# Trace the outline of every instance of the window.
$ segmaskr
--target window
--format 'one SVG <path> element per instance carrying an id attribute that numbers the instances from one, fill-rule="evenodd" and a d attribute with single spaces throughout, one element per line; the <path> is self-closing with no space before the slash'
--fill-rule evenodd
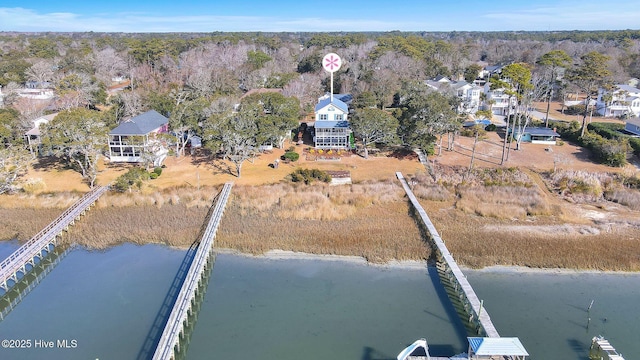
<path id="1" fill-rule="evenodd" d="M 328 114 L 319 114 L 319 120 L 326 120 L 324 121 L 328 120 Z"/>
<path id="2" fill-rule="evenodd" d="M 342 121 L 343 119 L 343 114 L 336 114 L 335 116 L 335 120 L 338 121 Z"/>

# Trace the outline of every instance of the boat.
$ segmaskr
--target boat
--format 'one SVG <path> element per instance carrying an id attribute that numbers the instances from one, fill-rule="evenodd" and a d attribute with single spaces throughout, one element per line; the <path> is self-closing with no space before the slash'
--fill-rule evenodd
<path id="1" fill-rule="evenodd" d="M 610 344 L 608 340 L 601 336 L 597 336 L 592 338 L 592 344 L 591 344 L 589 357 L 590 359 L 605 360 L 624 360 L 624 357 L 616 351 L 614 347 Z"/>
<path id="2" fill-rule="evenodd" d="M 401 353 L 397 356 L 397 360 L 430 360 L 426 339 L 422 338 L 422 339 L 417 340 L 413 343 L 400 352 Z"/>

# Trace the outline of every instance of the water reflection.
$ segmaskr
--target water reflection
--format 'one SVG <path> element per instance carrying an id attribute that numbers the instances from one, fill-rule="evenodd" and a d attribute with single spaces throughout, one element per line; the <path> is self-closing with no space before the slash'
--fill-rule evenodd
<path id="1" fill-rule="evenodd" d="M 43 257 L 36 260 L 35 265 L 28 270 L 18 281 L 9 288 L 9 290 L 0 297 L 0 321 L 4 319 L 24 298 L 28 294 L 43 280 L 45 276 L 51 272 L 69 252 L 71 248 L 69 245 L 62 244 L 50 250 L 48 254 Z"/>

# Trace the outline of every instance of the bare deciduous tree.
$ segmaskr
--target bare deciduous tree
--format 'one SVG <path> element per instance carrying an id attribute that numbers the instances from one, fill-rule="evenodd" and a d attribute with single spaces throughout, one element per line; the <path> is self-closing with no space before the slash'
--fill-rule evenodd
<path id="1" fill-rule="evenodd" d="M 111 47 L 108 47 L 96 53 L 95 57 L 96 77 L 106 84 L 109 84 L 114 77 L 125 75 L 127 71 L 127 64 L 124 58 Z"/>
<path id="2" fill-rule="evenodd" d="M 45 59 L 36 61 L 25 73 L 27 79 L 37 82 L 39 86 L 44 83 L 52 81 L 55 73 L 55 69 L 56 65 L 54 61 L 50 60 L 43 60 Z"/>

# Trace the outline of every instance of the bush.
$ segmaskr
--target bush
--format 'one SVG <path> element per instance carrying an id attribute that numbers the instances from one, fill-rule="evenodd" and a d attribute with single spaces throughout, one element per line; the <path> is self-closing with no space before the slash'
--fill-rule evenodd
<path id="1" fill-rule="evenodd" d="M 619 131 L 624 130 L 624 125 L 615 123 L 611 123 L 593 122 L 588 125 L 587 129 L 596 133 L 605 138 L 610 139 L 616 139 L 626 136 Z"/>
<path id="2" fill-rule="evenodd" d="M 157 176 L 156 177 L 161 175 L 163 170 L 161 167 L 155 167 L 153 171 L 153 173 L 157 174 Z"/>
<path id="3" fill-rule="evenodd" d="M 331 176 L 327 173 L 318 169 L 297 169 L 292 173 L 290 174 L 292 182 L 304 182 L 305 184 L 309 184 L 317 180 L 327 183 L 331 182 Z"/>
<path id="4" fill-rule="evenodd" d="M 496 131 L 497 127 L 495 124 L 490 124 L 485 127 L 486 132 L 487 131 Z"/>
<path id="5" fill-rule="evenodd" d="M 150 179 L 156 179 L 158 178 L 158 174 L 156 172 L 152 172 L 151 174 L 150 172 Z"/>
<path id="6" fill-rule="evenodd" d="M 631 137 L 633 138 L 629 138 L 629 144 L 633 150 L 633 152 L 635 155 L 640 157 L 640 138 L 635 138 Z"/>
<path id="7" fill-rule="evenodd" d="M 570 141 L 579 142 L 580 130 L 581 126 L 579 122 L 575 121 L 572 121 L 569 123 L 561 121 L 550 122 L 550 127 L 555 128 L 558 133 L 562 138 Z"/>
<path id="8" fill-rule="evenodd" d="M 564 112 L 567 115 L 580 115 L 584 114 L 585 110 L 585 105 L 579 104 L 581 105 L 575 105 L 567 107 Z"/>
<path id="9" fill-rule="evenodd" d="M 139 188 L 141 187 L 144 180 L 148 180 L 151 176 L 145 169 L 138 167 L 133 167 L 126 173 L 118 177 L 115 182 L 113 187 L 116 191 L 120 192 L 124 192 L 130 189 L 134 185 Z"/>
<path id="10" fill-rule="evenodd" d="M 288 160 L 292 162 L 294 162 L 298 160 L 300 155 L 297 152 L 293 151 L 286 151 L 282 158 L 284 160 Z"/>
<path id="11" fill-rule="evenodd" d="M 468 127 L 464 128 L 460 131 L 460 135 L 462 136 L 469 137 L 475 137 L 476 133 L 477 133 L 479 137 L 481 137 L 485 134 L 485 130 L 483 126 L 481 125 L 475 125 Z"/>
<path id="12" fill-rule="evenodd" d="M 584 136 L 580 140 L 581 144 L 591 150 L 596 161 L 614 167 L 621 167 L 627 164 L 626 158 L 628 143 L 627 139 L 622 138 L 620 139 L 607 139 L 595 133 L 590 132 L 586 132 Z"/>
<path id="13" fill-rule="evenodd" d="M 554 122 L 553 125 L 558 133 L 565 139 L 573 141 L 586 148 L 592 151 L 593 159 L 599 163 L 614 167 L 622 167 L 627 163 L 626 158 L 629 147 L 633 148 L 635 153 L 640 153 L 640 142 L 634 144 L 632 138 L 623 134 L 618 131 L 622 126 L 618 124 L 602 123 L 593 123 L 587 126 L 587 130 L 582 138 L 580 135 L 580 125 L 577 121 L 573 121 L 569 124 L 561 122 Z M 637 144 L 639 151 L 633 146 Z"/>

